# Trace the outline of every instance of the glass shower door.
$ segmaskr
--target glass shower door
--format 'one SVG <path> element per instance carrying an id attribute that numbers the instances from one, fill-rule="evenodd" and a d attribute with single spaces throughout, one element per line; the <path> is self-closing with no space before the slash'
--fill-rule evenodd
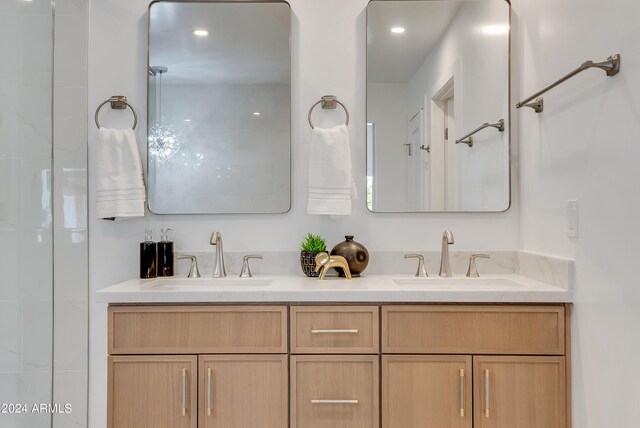
<path id="1" fill-rule="evenodd" d="M 53 14 L 50 0 L 19 1 L 15 0 L 1 0 L 0 5 L 0 407 L 0 428 L 38 428 L 51 427 L 52 409 L 41 407 L 52 403 L 53 285 L 52 141 L 52 68 Z"/>

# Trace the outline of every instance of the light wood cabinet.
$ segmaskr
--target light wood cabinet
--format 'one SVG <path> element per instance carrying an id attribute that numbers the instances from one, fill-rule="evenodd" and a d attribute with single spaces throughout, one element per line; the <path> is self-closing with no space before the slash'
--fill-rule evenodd
<path id="1" fill-rule="evenodd" d="M 474 399 L 475 407 L 474 416 L 476 428 L 564 428 L 566 424 L 565 381 L 565 357 L 495 357 L 479 356 L 474 358 Z"/>
<path id="2" fill-rule="evenodd" d="M 111 306 L 108 311 L 109 333 L 109 351 L 110 355 L 123 354 L 200 354 L 287 353 L 287 306 Z"/>
<path id="3" fill-rule="evenodd" d="M 565 355 L 565 310 L 563 306 L 553 305 L 396 305 L 382 306 L 382 352 L 397 354 L 475 354 L 508 355 Z"/>
<path id="4" fill-rule="evenodd" d="M 384 355 L 382 359 L 382 428 L 421 428 L 426 427 L 471 428 L 473 419 L 472 408 L 472 356 L 428 356 L 424 355 L 406 356 Z"/>
<path id="5" fill-rule="evenodd" d="M 379 395 L 378 391 L 379 379 L 378 375 L 379 371 L 378 356 L 352 356 L 346 355 L 330 356 L 323 355 L 319 356 L 291 356 L 291 428 L 379 428 Z"/>
<path id="6" fill-rule="evenodd" d="M 288 308 L 284 306 L 115 306 L 109 308 L 109 393 L 108 428 L 219 428 L 288 428 Z M 193 354 L 186 356 L 169 356 L 175 353 Z"/>
<path id="7" fill-rule="evenodd" d="M 291 354 L 379 354 L 379 306 L 292 306 L 291 311 Z"/>
<path id="8" fill-rule="evenodd" d="M 109 317 L 108 428 L 380 428 L 571 428 L 570 359 L 570 305 L 409 304 L 325 305 L 238 306 L 211 305 L 151 306 L 111 306 Z"/>
<path id="9" fill-rule="evenodd" d="M 215 428 L 219 427 L 230 428 L 286 428 L 288 424 L 288 363 L 286 355 L 208 355 L 199 357 L 199 428 Z"/>
<path id="10" fill-rule="evenodd" d="M 383 428 L 398 428 L 432 426 L 440 428 L 568 428 L 571 424 L 569 408 L 569 347 L 570 328 L 569 307 L 558 305 L 382 305 L 382 354 L 382 392 L 382 414 Z M 464 366 L 469 376 L 465 381 L 465 417 L 454 418 L 457 396 L 460 404 L 462 396 L 455 393 L 451 371 L 460 370 Z M 399 353 L 424 355 L 394 355 Z M 447 353 L 464 355 L 438 355 Z M 473 358 L 473 370 L 469 367 Z M 463 390 L 458 386 L 458 394 Z"/>
<path id="11" fill-rule="evenodd" d="M 109 358 L 108 423 L 108 428 L 138 428 L 143 427 L 166 428 L 197 428 L 197 360 L 195 356 L 151 356 L 137 357 L 113 356 Z"/>

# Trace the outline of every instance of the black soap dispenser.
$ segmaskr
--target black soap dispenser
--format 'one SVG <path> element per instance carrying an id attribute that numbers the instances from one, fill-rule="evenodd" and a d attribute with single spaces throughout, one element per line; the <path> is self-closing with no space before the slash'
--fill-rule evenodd
<path id="1" fill-rule="evenodd" d="M 161 231 L 161 240 L 158 244 L 158 277 L 170 277 L 174 276 L 174 250 L 173 252 L 174 243 L 168 240 L 168 232 L 173 229 L 167 228 L 163 228 Z"/>
<path id="2" fill-rule="evenodd" d="M 157 278 L 157 244 L 153 241 L 152 234 L 152 230 L 146 228 L 145 233 L 145 241 L 140 244 L 140 278 L 142 279 Z"/>

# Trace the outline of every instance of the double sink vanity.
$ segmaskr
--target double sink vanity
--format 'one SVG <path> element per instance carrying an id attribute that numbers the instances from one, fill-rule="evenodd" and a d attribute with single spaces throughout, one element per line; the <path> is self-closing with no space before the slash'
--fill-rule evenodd
<path id="1" fill-rule="evenodd" d="M 264 255 L 253 278 L 230 275 L 222 278 L 219 262 L 204 278 L 134 279 L 96 292 L 108 323 L 102 343 L 108 343 L 108 428 L 423 428 L 570 428 L 570 317 L 572 297 L 572 262 L 520 251 L 495 251 L 477 267 L 468 263 L 473 253 L 448 254 L 453 238 L 444 234 L 442 253 L 426 255 L 427 269 L 408 264 L 404 253 L 372 253 L 367 273 L 349 280 L 333 277 L 322 280 L 303 277 L 295 253 Z M 510 106 L 510 3 L 504 0 L 395 2 L 372 0 L 367 7 L 366 69 L 366 191 L 367 219 L 381 212 L 504 212 L 511 205 Z M 291 9 L 286 2 L 154 2 L 149 6 L 148 94 L 149 120 L 147 192 L 150 211 L 156 214 L 280 214 L 291 210 L 291 91 Z M 343 123 L 342 110 L 326 111 L 309 111 L 308 120 Z M 365 179 L 357 169 L 353 180 L 362 188 Z M 313 227 L 315 218 L 292 212 Z M 440 258 L 440 275 L 433 274 Z"/>
<path id="2" fill-rule="evenodd" d="M 301 274 L 214 278 L 164 278 L 128 281 L 97 292 L 97 300 L 108 304 L 108 420 L 108 428 L 159 427 L 371 428 L 380 427 L 480 427 L 557 428 L 570 426 L 570 357 L 571 263 L 528 253 L 517 254 L 514 273 L 484 274 L 477 278 L 460 275 L 419 277 L 409 274 L 368 274 L 349 280 L 333 276 L 321 281 Z M 557 278 L 561 269 L 528 277 L 522 274 L 565 262 L 567 278 Z M 560 285 L 539 281 L 554 276 Z"/>

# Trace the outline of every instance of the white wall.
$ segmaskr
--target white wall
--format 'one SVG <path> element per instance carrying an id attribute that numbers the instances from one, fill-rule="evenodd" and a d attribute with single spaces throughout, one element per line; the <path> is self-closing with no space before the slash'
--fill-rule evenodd
<path id="1" fill-rule="evenodd" d="M 365 207 L 365 64 L 365 0 L 292 0 L 292 85 L 293 199 L 291 212 L 283 215 L 151 216 L 143 219 L 113 223 L 93 219 L 95 185 L 90 173 L 90 286 L 92 291 L 135 277 L 138 273 L 138 244 L 143 238 L 145 226 L 156 230 L 165 225 L 173 228 L 177 249 L 187 251 L 210 251 L 209 236 L 214 229 L 222 231 L 227 251 L 284 251 L 297 249 L 303 235 L 310 231 L 323 233 L 331 244 L 339 242 L 346 233 L 353 234 L 371 250 L 439 250 L 442 230 L 453 229 L 458 249 L 515 249 L 518 241 L 518 207 L 501 214 L 371 214 Z M 141 114 L 141 125 L 137 133 L 142 148 L 145 141 L 146 81 L 146 12 L 149 0 L 91 1 L 89 60 L 89 105 L 91 110 L 110 95 L 125 94 Z M 310 132 L 306 118 L 309 107 L 324 94 L 335 94 L 349 108 L 352 120 L 349 126 L 359 198 L 350 218 L 337 220 L 306 215 L 306 158 Z M 104 427 L 106 418 L 106 343 L 90 339 L 90 427 Z M 327 128 L 344 120 L 342 111 L 328 112 L 315 109 L 314 123 Z M 97 333 L 106 329 L 106 320 L 97 315 L 99 304 L 93 304 L 90 310 L 91 337 L 104 337 Z M 128 113 L 107 111 L 103 119 L 107 126 L 129 126 L 131 119 Z M 89 148 L 90 172 L 95 162 L 93 148 L 97 135 L 95 127 L 89 120 Z"/>
<path id="2" fill-rule="evenodd" d="M 508 205 L 509 130 L 508 101 L 508 33 L 496 34 L 484 34 L 483 29 L 490 25 L 509 25 L 508 3 L 501 0 L 467 2 L 463 4 L 440 40 L 426 58 L 424 63 L 409 82 L 409 111 L 416 111 L 425 106 L 427 144 L 435 145 L 430 139 L 432 125 L 430 101 L 447 81 L 456 68 L 460 73 L 455 90 L 456 111 L 455 126 L 450 131 L 449 152 L 450 156 L 449 167 L 454 168 L 458 197 L 450 197 L 455 193 L 449 192 L 449 210 L 504 210 Z M 491 128 L 474 135 L 475 146 L 470 148 L 463 144 L 455 145 L 454 141 L 486 122 L 496 122 L 500 119 L 505 119 L 506 129 L 502 134 Z M 432 147 L 432 153 L 438 153 L 438 147 Z"/>
<path id="3" fill-rule="evenodd" d="M 407 85 L 403 83 L 387 83 L 369 82 L 367 94 L 367 122 L 375 123 L 374 158 L 374 171 L 373 192 L 374 196 L 373 205 L 375 211 L 405 211 L 409 210 L 408 201 L 408 178 L 406 171 L 408 164 L 408 150 L 403 144 L 408 142 L 407 132 L 408 128 L 407 101 Z"/>
<path id="4" fill-rule="evenodd" d="M 619 75 L 609 78 L 600 70 L 588 70 L 545 95 L 545 111 L 539 115 L 526 107 L 519 111 L 521 172 L 520 247 L 526 249 L 576 258 L 576 282 L 573 327 L 573 368 L 574 428 L 630 428 L 638 426 L 637 404 L 640 400 L 640 366 L 637 359 L 640 354 L 640 290 L 637 272 L 640 236 L 637 214 L 640 210 L 640 143 L 640 50 L 637 43 L 640 30 L 640 3 L 633 0 L 515 0 L 513 5 L 519 24 L 514 45 L 516 79 L 520 81 L 521 88 L 513 97 L 523 99 L 588 60 L 601 61 L 614 53 L 622 54 L 622 68 Z M 567 238 L 566 203 L 567 199 L 579 199 L 580 236 L 576 239 Z"/>

